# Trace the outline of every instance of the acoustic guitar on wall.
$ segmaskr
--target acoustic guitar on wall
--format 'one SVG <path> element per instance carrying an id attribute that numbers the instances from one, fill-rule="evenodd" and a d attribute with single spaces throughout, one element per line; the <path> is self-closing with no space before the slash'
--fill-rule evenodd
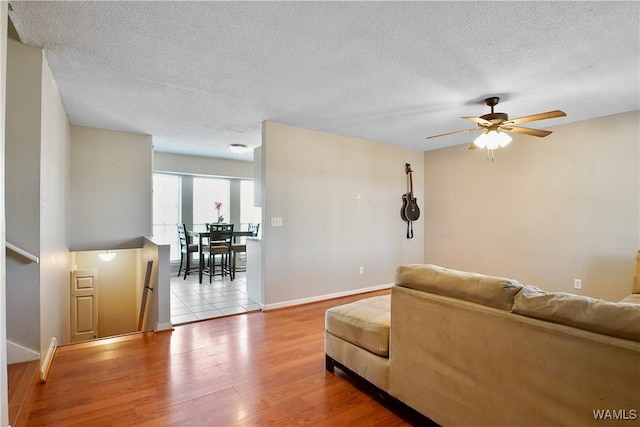
<path id="1" fill-rule="evenodd" d="M 420 210 L 417 204 L 417 199 L 413 196 L 412 175 L 411 165 L 407 163 L 405 165 L 405 172 L 408 178 L 409 190 L 410 191 L 402 195 L 403 204 L 401 210 L 401 217 L 403 221 L 407 222 L 407 239 L 413 238 L 413 233 L 412 222 L 418 219 L 420 215 Z"/>
<path id="2" fill-rule="evenodd" d="M 420 218 L 420 210 L 417 204 L 417 199 L 413 196 L 412 177 L 412 172 L 410 164 L 406 163 L 405 166 L 405 171 L 408 177 L 409 181 L 409 192 L 404 194 L 402 197 L 403 201 L 403 205 L 401 211 L 401 216 L 404 221 L 414 221 Z"/>

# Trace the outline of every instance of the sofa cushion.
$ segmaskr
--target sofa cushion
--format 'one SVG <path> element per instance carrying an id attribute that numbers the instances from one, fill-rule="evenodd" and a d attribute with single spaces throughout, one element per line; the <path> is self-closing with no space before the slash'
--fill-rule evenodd
<path id="1" fill-rule="evenodd" d="M 610 336 L 636 341 L 640 341 L 640 307 L 635 304 L 610 302 L 594 298 L 566 293 L 554 292 L 546 292 L 534 286 L 527 286 L 516 296 L 512 312 L 517 314 L 566 325 Z"/>
<path id="2" fill-rule="evenodd" d="M 380 356 L 388 357 L 389 353 L 390 303 L 390 295 L 384 295 L 364 299 L 328 309 L 325 315 L 325 330 L 333 335 Z"/>
<path id="3" fill-rule="evenodd" d="M 476 303 L 504 310 L 511 310 L 515 295 L 523 288 L 520 283 L 511 279 L 488 276 L 476 273 L 466 272 L 449 269 L 434 265 L 424 264 L 412 264 L 398 267 L 396 271 L 395 284 L 401 286 Z"/>

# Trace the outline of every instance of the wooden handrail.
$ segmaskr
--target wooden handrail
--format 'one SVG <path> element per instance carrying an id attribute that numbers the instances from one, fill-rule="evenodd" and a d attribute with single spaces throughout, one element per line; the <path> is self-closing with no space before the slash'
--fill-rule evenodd
<path id="1" fill-rule="evenodd" d="M 37 264 L 39 264 L 39 258 L 32 254 L 14 245 L 9 242 L 5 242 L 6 248 L 20 255 Z"/>

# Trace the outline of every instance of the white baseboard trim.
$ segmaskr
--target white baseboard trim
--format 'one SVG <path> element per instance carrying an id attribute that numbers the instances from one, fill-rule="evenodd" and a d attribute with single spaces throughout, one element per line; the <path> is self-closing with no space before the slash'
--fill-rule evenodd
<path id="1" fill-rule="evenodd" d="M 40 360 L 40 353 L 35 350 L 28 348 L 8 340 L 7 340 L 6 344 L 7 352 L 7 364 L 13 364 L 33 361 Z"/>
<path id="2" fill-rule="evenodd" d="M 49 371 L 57 346 L 57 338 L 53 337 L 50 342 L 45 358 L 41 361 L 40 368 L 40 382 L 46 382 Z"/>
<path id="3" fill-rule="evenodd" d="M 171 322 L 166 322 L 162 323 L 156 323 L 155 331 L 158 332 L 160 331 L 173 330 L 173 326 Z"/>
<path id="4" fill-rule="evenodd" d="M 263 310 L 265 311 L 293 306 L 337 298 L 347 296 L 387 289 L 391 288 L 394 283 L 389 283 L 370 287 L 323 295 L 281 302 L 277 303 L 267 304 L 263 305 Z"/>

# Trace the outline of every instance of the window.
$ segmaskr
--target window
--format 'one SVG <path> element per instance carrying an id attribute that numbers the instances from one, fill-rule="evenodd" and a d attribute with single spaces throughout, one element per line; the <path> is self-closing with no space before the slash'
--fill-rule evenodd
<path id="1" fill-rule="evenodd" d="M 176 175 L 160 174 L 155 173 L 153 176 L 153 236 L 161 242 L 171 244 L 170 256 L 171 260 L 178 260 L 180 257 L 180 251 L 177 232 L 177 224 L 181 222 L 181 177 Z"/>
<path id="2" fill-rule="evenodd" d="M 254 181 L 242 180 L 240 186 L 240 215 L 241 229 L 243 230 L 247 229 L 248 223 L 261 223 L 261 207 L 254 207 Z"/>
<path id="3" fill-rule="evenodd" d="M 193 229 L 197 231 L 206 231 L 206 223 L 212 223 L 217 222 L 217 217 L 218 213 L 215 209 L 215 202 L 222 203 L 220 214 L 224 218 L 224 222 L 229 222 L 230 218 L 229 214 L 230 186 L 230 181 L 226 179 L 195 177 L 193 179 Z"/>
<path id="4" fill-rule="evenodd" d="M 188 230 L 206 231 L 206 223 L 217 222 L 218 214 L 215 208 L 215 202 L 221 202 L 220 214 L 224 219 L 224 223 L 229 223 L 236 218 L 236 227 L 240 230 L 246 230 L 249 223 L 261 223 L 261 209 L 253 206 L 253 195 L 254 183 L 250 180 L 235 180 L 205 176 L 198 176 L 161 173 L 153 173 L 153 235 L 159 242 L 171 244 L 170 258 L 174 262 L 180 260 L 180 250 L 177 233 L 177 223 L 185 223 Z M 237 190 L 241 193 L 231 197 L 231 189 Z M 232 199 L 240 203 L 234 202 L 234 206 L 229 205 Z M 183 195 L 182 189 L 186 190 Z"/>

